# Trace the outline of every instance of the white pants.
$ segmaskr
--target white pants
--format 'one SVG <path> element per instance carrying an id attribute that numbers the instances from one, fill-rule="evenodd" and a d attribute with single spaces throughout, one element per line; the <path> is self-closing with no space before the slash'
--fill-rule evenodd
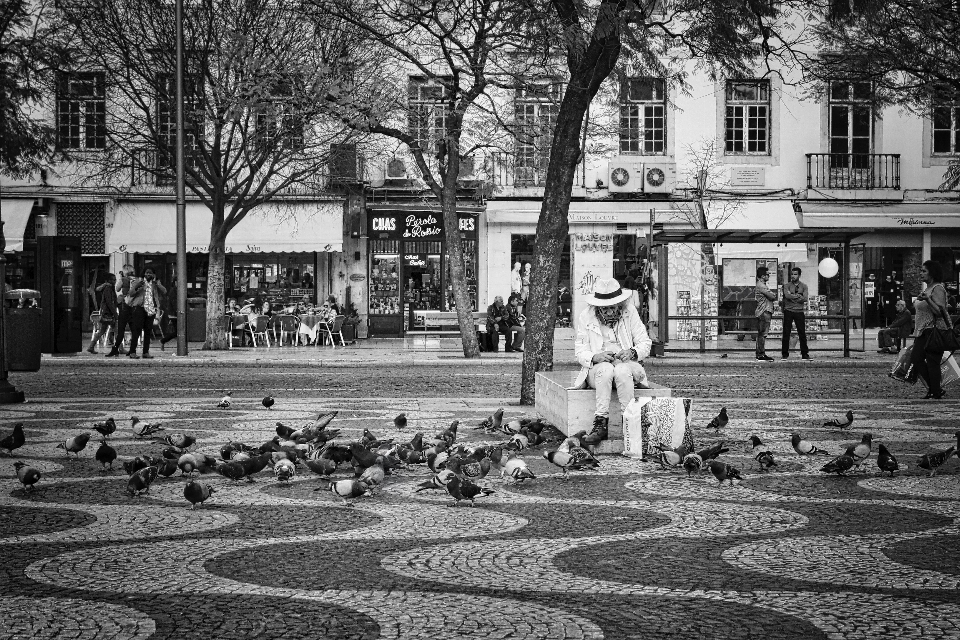
<path id="1" fill-rule="evenodd" d="M 643 368 L 639 362 L 633 361 L 612 363 L 604 362 L 593 365 L 588 372 L 587 381 L 588 386 L 596 390 L 596 409 L 595 414 L 601 416 L 609 416 L 609 408 L 614 382 L 616 385 L 618 397 L 622 410 L 633 397 L 634 389 L 637 383 L 647 384 L 647 377 Z"/>

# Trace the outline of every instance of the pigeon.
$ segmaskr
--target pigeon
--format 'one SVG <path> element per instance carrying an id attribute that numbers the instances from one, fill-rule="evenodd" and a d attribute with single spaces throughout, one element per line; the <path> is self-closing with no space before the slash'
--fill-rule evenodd
<path id="1" fill-rule="evenodd" d="M 520 433 L 514 433 L 505 446 L 506 449 L 521 452 L 528 448 L 530 444 L 529 439 L 524 435 Z"/>
<path id="2" fill-rule="evenodd" d="M 795 433 L 791 435 L 791 444 L 796 453 L 801 456 L 820 455 L 830 455 L 827 451 L 820 449 L 808 441 L 801 439 L 799 434 Z"/>
<path id="3" fill-rule="evenodd" d="M 730 465 L 714 459 L 709 465 L 712 473 L 717 479 L 720 484 L 722 484 L 724 480 L 729 480 L 732 486 L 734 479 L 743 481 L 739 470 Z"/>
<path id="4" fill-rule="evenodd" d="M 232 402 L 232 392 L 227 392 L 225 396 L 221 399 L 217 405 L 218 408 L 225 409 L 230 407 Z"/>
<path id="5" fill-rule="evenodd" d="M 161 457 L 168 459 L 177 459 L 187 451 L 172 446 L 168 446 L 161 451 Z"/>
<path id="6" fill-rule="evenodd" d="M 157 476 L 157 469 L 152 466 L 147 466 L 137 471 L 131 475 L 128 481 L 127 490 L 128 494 L 132 496 L 138 496 L 142 493 L 148 493 L 150 486 Z"/>
<path id="7" fill-rule="evenodd" d="M 674 450 L 666 449 L 661 443 L 655 446 L 661 451 L 656 457 L 663 470 L 667 466 L 676 467 L 680 465 L 684 457 L 689 453 L 683 445 Z"/>
<path id="8" fill-rule="evenodd" d="M 777 465 L 773 455 L 770 451 L 760 451 L 754 456 L 760 467 L 761 472 L 768 470 Z"/>
<path id="9" fill-rule="evenodd" d="M 177 433 L 166 434 L 161 440 L 156 441 L 157 444 L 166 444 L 179 449 L 185 450 L 196 443 L 196 438 L 192 435 Z"/>
<path id="10" fill-rule="evenodd" d="M 141 469 L 152 465 L 150 460 L 142 456 L 137 456 L 132 460 L 123 462 L 123 468 L 128 475 L 132 475 Z"/>
<path id="11" fill-rule="evenodd" d="M 264 397 L 261 402 L 264 407 L 270 410 L 275 403 L 275 399 L 269 395 Z"/>
<path id="12" fill-rule="evenodd" d="M 235 461 L 233 462 L 224 462 L 217 464 L 216 471 L 218 474 L 235 482 L 238 482 L 245 477 L 246 474 L 243 466 L 241 462 Z"/>
<path id="13" fill-rule="evenodd" d="M 836 473 L 839 475 L 845 475 L 855 464 L 855 458 L 851 455 L 844 453 L 826 464 L 820 470 L 827 473 Z"/>
<path id="14" fill-rule="evenodd" d="M 190 453 L 185 453 L 178 458 L 177 463 L 178 467 L 181 471 L 181 475 L 187 474 L 190 475 L 195 471 L 199 471 L 199 464 L 195 455 Z"/>
<path id="15" fill-rule="evenodd" d="M 267 452 L 256 456 L 252 456 L 246 459 L 237 461 L 244 467 L 245 476 L 247 477 L 248 482 L 254 482 L 251 476 L 260 472 L 267 467 L 271 460 L 271 453 Z"/>
<path id="16" fill-rule="evenodd" d="M 95 459 L 101 464 L 103 469 L 105 470 L 109 467 L 112 472 L 112 463 L 117 459 L 117 452 L 114 448 L 107 444 L 106 440 L 101 440 L 100 446 L 95 453 Z"/>
<path id="17" fill-rule="evenodd" d="M 600 463 L 589 451 L 582 447 L 574 446 L 565 451 L 558 450 L 554 451 L 544 451 L 542 455 L 546 460 L 562 469 L 563 471 L 562 480 L 568 479 L 567 471 L 571 469 L 576 470 L 588 469 L 593 470 L 599 467 Z"/>
<path id="18" fill-rule="evenodd" d="M 418 484 L 418 488 L 413 493 L 418 493 L 421 491 L 431 489 L 444 489 L 451 479 L 455 477 L 454 472 L 448 469 L 443 469 L 429 480 Z"/>
<path id="19" fill-rule="evenodd" d="M 41 472 L 35 468 L 21 461 L 17 461 L 14 465 L 17 475 L 19 481 L 23 487 L 25 493 L 29 487 L 33 491 L 34 486 L 39 480 L 41 476 Z"/>
<path id="20" fill-rule="evenodd" d="M 520 421 L 516 419 L 505 422 L 501 421 L 501 425 L 500 430 L 504 433 L 510 435 L 520 432 L 523 427 Z"/>
<path id="21" fill-rule="evenodd" d="M 487 475 L 492 467 L 492 462 L 485 454 L 483 450 L 473 451 L 471 455 L 464 459 L 457 456 L 449 458 L 446 463 L 446 468 L 451 470 L 457 475 L 464 478 L 482 479 Z"/>
<path id="22" fill-rule="evenodd" d="M 460 501 L 465 499 L 470 500 L 471 506 L 474 506 L 474 499 L 479 496 L 486 496 L 495 492 L 492 490 L 475 484 L 468 480 L 453 476 L 446 485 L 446 490 L 449 495 L 454 498 L 454 506 L 458 506 Z"/>
<path id="23" fill-rule="evenodd" d="M 394 426 L 398 429 L 402 430 L 402 429 L 406 428 L 407 424 L 407 418 L 405 413 L 399 413 L 394 419 Z"/>
<path id="24" fill-rule="evenodd" d="M 512 453 L 505 463 L 501 472 L 501 478 L 504 474 L 510 477 L 515 482 L 522 482 L 527 479 L 536 479 L 535 475 L 527 466 L 526 462 Z"/>
<path id="25" fill-rule="evenodd" d="M 296 468 L 293 462 L 288 459 L 284 459 L 277 462 L 274 466 L 274 474 L 278 482 L 291 482 L 296 474 Z"/>
<path id="26" fill-rule="evenodd" d="M 356 475 L 360 475 L 359 469 L 364 469 L 372 465 L 376 462 L 378 456 L 374 452 L 370 451 L 357 442 L 354 442 L 349 445 L 352 456 L 352 463 L 355 469 Z"/>
<path id="27" fill-rule="evenodd" d="M 697 453 L 705 464 L 715 459 L 721 454 L 729 452 L 729 448 L 724 447 L 723 441 L 721 441 L 716 444 L 698 452 Z"/>
<path id="28" fill-rule="evenodd" d="M 338 464 L 343 463 L 348 463 L 353 459 L 353 454 L 350 448 L 342 445 L 330 444 L 325 444 L 320 450 L 319 455 L 322 457 L 328 457 Z"/>
<path id="29" fill-rule="evenodd" d="M 726 407 L 722 407 L 719 413 L 708 422 L 707 428 L 712 428 L 718 431 L 727 426 L 729 420 Z"/>
<path id="30" fill-rule="evenodd" d="M 85 448 L 90 438 L 90 434 L 84 433 L 64 441 L 57 445 L 57 448 L 62 448 L 65 450 L 65 454 L 74 453 L 79 457 L 79 452 Z"/>
<path id="31" fill-rule="evenodd" d="M 503 422 L 503 409 L 502 407 L 480 422 L 478 429 L 485 429 L 490 432 L 502 430 Z"/>
<path id="32" fill-rule="evenodd" d="M 315 473 L 322 476 L 329 476 L 336 470 L 337 464 L 331 459 L 323 457 L 318 457 L 314 459 L 308 459 L 304 462 L 308 468 Z"/>
<path id="33" fill-rule="evenodd" d="M 349 499 L 358 498 L 367 492 L 367 486 L 355 479 L 345 479 L 338 481 L 327 481 L 327 485 L 316 488 L 314 491 L 319 491 L 323 489 L 327 489 L 334 495 L 340 498 L 345 506 L 350 506 Z"/>
<path id="34" fill-rule="evenodd" d="M 25 442 L 25 437 L 22 423 L 15 423 L 12 433 L 4 437 L 0 442 L 0 449 L 6 449 L 9 455 L 12 455 L 13 450 L 22 447 Z"/>
<path id="35" fill-rule="evenodd" d="M 153 466 L 156 466 L 158 475 L 169 478 L 178 470 L 178 461 L 175 459 L 170 459 L 162 458 Z"/>
<path id="36" fill-rule="evenodd" d="M 131 419 L 131 428 L 135 437 L 146 437 L 164 429 L 160 423 L 153 423 L 141 422 L 137 416 L 133 416 Z"/>
<path id="37" fill-rule="evenodd" d="M 897 459 L 887 449 L 884 444 L 880 443 L 878 449 L 877 465 L 880 469 L 882 473 L 889 472 L 892 478 L 894 473 L 899 470 L 899 465 Z"/>
<path id="38" fill-rule="evenodd" d="M 117 427 L 115 421 L 112 417 L 108 417 L 106 421 L 94 424 L 93 429 L 100 433 L 102 436 L 107 437 L 114 433 Z"/>
<path id="39" fill-rule="evenodd" d="M 184 497 L 192 504 L 191 508 L 195 509 L 198 504 L 202 505 L 215 492 L 214 488 L 203 482 L 198 480 L 190 480 L 184 487 Z"/>
<path id="40" fill-rule="evenodd" d="M 378 439 L 369 429 L 365 428 L 361 437 L 361 444 L 368 449 L 375 449 L 384 446 L 389 446 L 393 444 L 393 439 Z"/>
<path id="41" fill-rule="evenodd" d="M 862 466 L 872 452 L 872 433 L 864 433 L 860 443 L 851 446 L 844 452 L 848 455 L 853 457 L 857 467 Z"/>
<path id="42" fill-rule="evenodd" d="M 374 464 L 366 468 L 357 480 L 365 485 L 372 495 L 372 490 L 383 483 L 385 477 L 384 460 L 383 456 L 378 456 Z"/>
<path id="43" fill-rule="evenodd" d="M 700 453 L 690 453 L 685 456 L 682 461 L 682 466 L 687 472 L 689 477 L 695 472 L 699 473 L 704 467 L 705 460 Z"/>
<path id="44" fill-rule="evenodd" d="M 458 420 L 454 420 L 448 428 L 436 435 L 436 439 L 446 442 L 448 446 L 452 446 L 456 441 L 459 422 Z"/>
<path id="45" fill-rule="evenodd" d="M 751 453 L 755 454 L 759 452 L 763 446 L 765 446 L 763 442 L 757 436 L 751 435 L 748 441 L 751 448 Z"/>
<path id="46" fill-rule="evenodd" d="M 845 415 L 846 421 L 844 422 L 835 418 L 824 422 L 822 426 L 827 427 L 836 427 L 842 429 L 849 429 L 852 425 L 854 421 L 854 416 L 852 410 L 848 410 Z"/>
<path id="47" fill-rule="evenodd" d="M 942 451 L 921 456 L 918 461 L 918 466 L 923 469 L 930 470 L 929 476 L 932 477 L 936 474 L 937 469 L 945 463 L 953 454 L 956 450 L 956 446 L 951 446 L 949 449 Z"/>

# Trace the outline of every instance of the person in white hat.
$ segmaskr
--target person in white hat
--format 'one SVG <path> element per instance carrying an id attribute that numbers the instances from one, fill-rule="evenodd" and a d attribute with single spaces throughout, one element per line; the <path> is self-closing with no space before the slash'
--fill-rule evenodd
<path id="1" fill-rule="evenodd" d="M 608 437 L 609 409 L 613 385 L 616 384 L 618 398 L 623 409 L 632 398 L 635 386 L 647 384 L 647 376 L 640 362 L 649 355 L 652 343 L 635 307 L 629 302 L 633 292 L 622 288 L 615 278 L 602 278 L 595 282 L 593 294 L 585 298 L 588 305 L 578 318 L 575 355 L 582 368 L 574 384 L 574 388 L 592 388 L 596 390 L 596 405 L 593 429 L 583 440 L 586 444 L 596 444 Z"/>

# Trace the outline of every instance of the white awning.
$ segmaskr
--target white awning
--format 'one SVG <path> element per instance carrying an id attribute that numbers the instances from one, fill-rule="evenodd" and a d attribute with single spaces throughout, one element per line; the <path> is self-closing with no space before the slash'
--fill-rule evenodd
<path id="1" fill-rule="evenodd" d="M 717 228 L 726 229 L 798 230 L 800 225 L 790 200 L 777 199 L 773 200 L 743 200 L 737 213 L 721 223 Z M 806 243 L 777 243 L 725 243 L 714 248 L 718 258 L 763 258 L 776 259 L 780 262 L 798 262 L 802 263 L 807 261 L 807 252 Z"/>
<path id="2" fill-rule="evenodd" d="M 18 252 L 23 250 L 23 241 L 25 232 L 34 203 L 33 197 L 26 199 L 0 199 L 0 220 L 4 221 L 3 231 L 6 241 L 6 251 Z"/>
<path id="3" fill-rule="evenodd" d="M 338 201 L 299 203 L 271 203 L 260 206 L 248 213 L 228 235 L 226 241 L 226 253 L 331 252 L 341 252 L 343 239 L 343 204 Z M 113 227 L 109 232 L 107 252 L 176 253 L 176 205 L 171 202 L 120 202 L 117 207 Z M 187 253 L 208 253 L 212 216 L 208 208 L 198 203 L 188 203 L 186 207 L 187 237 Z"/>
<path id="4" fill-rule="evenodd" d="M 947 201 L 939 202 L 899 202 L 891 203 L 819 201 L 797 200 L 797 207 L 804 226 L 815 227 L 864 227 L 874 229 L 899 229 L 905 231 L 916 231 L 954 229 L 960 226 L 960 203 Z"/>

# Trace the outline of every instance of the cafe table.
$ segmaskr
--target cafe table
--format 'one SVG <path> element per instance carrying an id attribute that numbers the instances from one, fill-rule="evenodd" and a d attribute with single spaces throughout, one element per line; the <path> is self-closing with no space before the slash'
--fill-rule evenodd
<path id="1" fill-rule="evenodd" d="M 316 314 L 304 314 L 300 316 L 299 334 L 304 336 L 306 341 L 308 339 L 314 342 L 318 341 L 318 333 L 322 339 L 322 331 L 326 331 L 326 324 L 322 315 Z"/>

